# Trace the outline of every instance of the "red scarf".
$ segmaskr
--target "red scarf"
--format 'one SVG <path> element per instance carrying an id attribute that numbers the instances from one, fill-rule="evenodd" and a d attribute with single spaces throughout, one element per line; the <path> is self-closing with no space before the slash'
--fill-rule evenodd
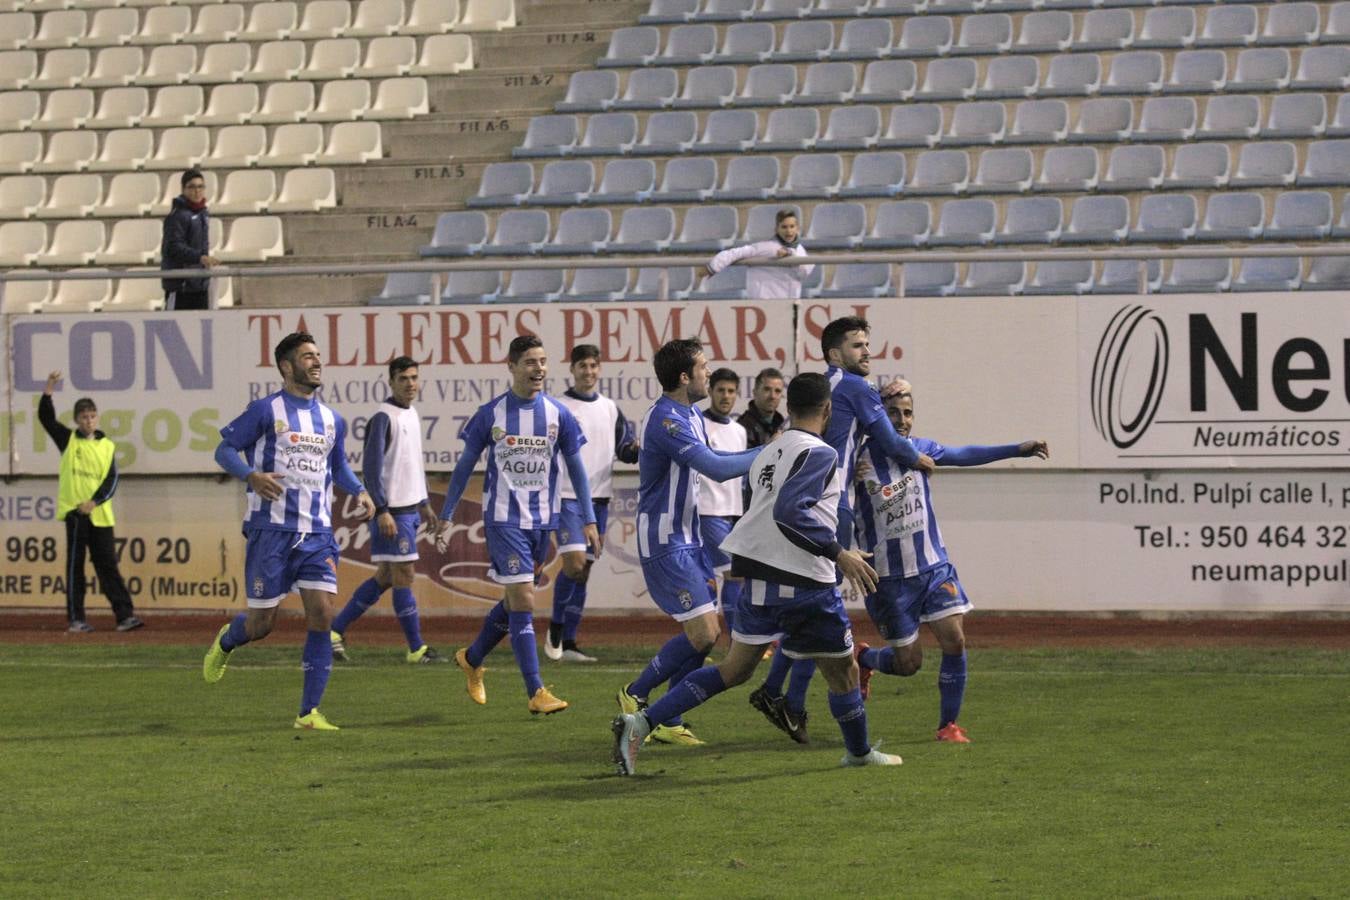
<path id="1" fill-rule="evenodd" d="M 207 204 L 205 200 L 195 202 L 184 196 L 184 199 L 189 209 L 195 212 L 198 212 L 206 208 Z"/>

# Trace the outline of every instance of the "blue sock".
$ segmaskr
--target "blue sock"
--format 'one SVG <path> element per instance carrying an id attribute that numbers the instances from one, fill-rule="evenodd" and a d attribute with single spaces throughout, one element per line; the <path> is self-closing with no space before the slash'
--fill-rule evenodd
<path id="1" fill-rule="evenodd" d="M 967 677 L 967 659 L 964 651 L 957 655 L 943 655 L 940 667 L 938 683 L 940 696 L 940 718 L 939 729 L 957 720 L 962 704 Z"/>
<path id="2" fill-rule="evenodd" d="M 330 636 L 327 631 L 311 631 L 307 632 L 302 658 L 303 686 L 300 715 L 303 716 L 319 706 L 327 684 L 332 667 L 333 656 Z"/>
<path id="3" fill-rule="evenodd" d="M 727 624 L 728 633 L 734 629 L 734 622 L 735 610 L 741 594 L 743 581 L 738 580 L 726 579 L 723 584 L 721 597 L 723 614 Z"/>
<path id="4" fill-rule="evenodd" d="M 219 639 L 222 649 L 228 652 L 249 642 L 245 627 L 246 613 L 239 613 L 230 621 L 229 630 Z"/>
<path id="5" fill-rule="evenodd" d="M 893 666 L 895 651 L 893 647 L 887 646 L 880 648 L 871 648 L 861 654 L 859 661 L 860 664 L 881 673 L 891 675 L 896 674 Z"/>
<path id="6" fill-rule="evenodd" d="M 512 649 L 523 678 L 528 698 L 532 697 L 543 685 L 540 675 L 532 612 L 508 612 L 509 629 Z"/>
<path id="7" fill-rule="evenodd" d="M 679 671 L 688 659 L 699 654 L 685 634 L 681 633 L 667 642 L 627 689 L 632 696 L 645 700 L 653 689 Z"/>
<path id="8" fill-rule="evenodd" d="M 466 659 L 471 666 L 478 667 L 495 646 L 509 633 L 508 618 L 504 603 L 499 602 L 488 611 L 479 635 L 466 651 Z"/>
<path id="9" fill-rule="evenodd" d="M 805 709 L 807 691 L 817 666 L 813 659 L 794 660 L 790 670 L 791 675 L 786 696 L 786 703 L 788 708 L 798 713 Z"/>
<path id="10" fill-rule="evenodd" d="M 564 623 L 566 610 L 571 601 L 573 592 L 577 586 L 576 582 L 564 573 L 559 571 L 554 587 L 552 611 L 550 620 L 551 624 L 560 625 Z"/>
<path id="11" fill-rule="evenodd" d="M 726 690 L 725 682 L 716 666 L 705 666 L 692 671 L 673 688 L 646 710 L 646 715 L 650 723 L 667 723 L 678 720 L 683 713 L 701 704 L 713 696 Z"/>
<path id="12" fill-rule="evenodd" d="M 339 634 L 344 634 L 351 623 L 361 616 L 380 599 L 383 590 L 373 577 L 363 582 L 356 590 L 349 601 L 333 620 L 331 629 Z"/>
<path id="13" fill-rule="evenodd" d="M 408 646 L 411 651 L 419 650 L 423 645 L 423 641 L 420 631 L 420 625 L 418 609 L 412 589 L 408 587 L 395 587 L 393 593 L 393 606 L 406 639 Z"/>
<path id="14" fill-rule="evenodd" d="M 676 687 L 693 672 L 703 667 L 707 654 L 705 653 L 695 652 L 671 677 L 668 681 L 668 687 L 667 694 Z M 681 719 L 678 715 L 672 719 L 662 721 L 662 724 L 673 726 L 683 724 Z"/>
<path id="15" fill-rule="evenodd" d="M 766 691 L 770 696 L 779 697 L 783 695 L 783 685 L 793 661 L 785 655 L 780 647 L 776 647 L 764 685 Z"/>
<path id="16" fill-rule="evenodd" d="M 849 693 L 843 694 L 828 693 L 828 702 L 831 713 L 838 723 L 848 752 L 855 757 L 867 754 L 871 748 L 869 740 L 867 718 L 859 688 L 854 687 Z"/>
<path id="17" fill-rule="evenodd" d="M 587 582 L 575 582 L 569 602 L 564 612 L 562 638 L 565 643 L 575 642 L 580 623 L 582 619 L 587 596 Z"/>

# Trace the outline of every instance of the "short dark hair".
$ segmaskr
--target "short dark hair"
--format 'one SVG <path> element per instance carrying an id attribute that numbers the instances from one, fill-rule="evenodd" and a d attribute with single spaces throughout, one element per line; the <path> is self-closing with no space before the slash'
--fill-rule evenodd
<path id="1" fill-rule="evenodd" d="M 733 382 L 739 385 L 740 379 L 736 372 L 726 367 L 721 367 L 711 373 L 709 385 L 712 387 L 723 382 Z"/>
<path id="2" fill-rule="evenodd" d="M 570 364 L 575 364 L 584 360 L 593 359 L 599 362 L 601 358 L 600 348 L 596 345 L 592 344 L 579 344 L 573 348 L 570 357 Z"/>
<path id="3" fill-rule="evenodd" d="M 511 341 L 508 351 L 508 362 L 512 364 L 516 363 L 530 350 L 544 346 L 542 341 L 537 335 L 520 335 Z"/>
<path id="4" fill-rule="evenodd" d="M 298 347 L 306 343 L 315 343 L 313 336 L 306 332 L 293 332 L 282 339 L 276 346 L 274 352 L 274 361 L 280 372 L 280 365 L 283 360 L 294 362 L 292 358 L 295 351 Z"/>
<path id="5" fill-rule="evenodd" d="M 390 361 L 388 365 L 389 376 L 391 380 L 400 373 L 411 368 L 419 368 L 419 363 L 410 357 L 405 355 L 394 358 Z"/>
<path id="6" fill-rule="evenodd" d="M 797 210 L 793 208 L 789 208 L 785 207 L 778 210 L 775 215 L 775 227 L 787 218 L 799 218 L 799 214 Z"/>
<path id="7" fill-rule="evenodd" d="M 795 375 L 787 387 L 787 406 L 790 416 L 797 418 L 813 415 L 831 398 L 831 386 L 828 378 L 822 373 L 809 372 Z"/>
<path id="8" fill-rule="evenodd" d="M 180 187 L 185 189 L 189 182 L 195 179 L 200 179 L 205 180 L 203 173 L 194 167 L 183 172 L 180 179 Z"/>
<path id="9" fill-rule="evenodd" d="M 92 410 L 97 412 L 97 407 L 93 399 L 88 397 L 83 397 L 75 401 L 73 415 L 78 416 L 87 410 Z"/>
<path id="10" fill-rule="evenodd" d="M 756 375 L 753 386 L 757 389 L 766 379 L 773 379 L 784 380 L 783 374 L 779 369 L 772 367 L 768 367 L 763 369 Z"/>
<path id="11" fill-rule="evenodd" d="M 827 324 L 822 333 L 821 340 L 822 356 L 828 361 L 829 350 L 842 347 L 846 333 L 854 331 L 870 332 L 870 325 L 865 318 L 858 316 L 846 316 L 834 320 Z"/>
<path id="12" fill-rule="evenodd" d="M 654 370 L 663 391 L 673 391 L 679 388 L 681 375 L 692 375 L 696 355 L 702 351 L 702 344 L 697 338 L 671 340 L 662 346 L 655 355 L 653 362 Z"/>

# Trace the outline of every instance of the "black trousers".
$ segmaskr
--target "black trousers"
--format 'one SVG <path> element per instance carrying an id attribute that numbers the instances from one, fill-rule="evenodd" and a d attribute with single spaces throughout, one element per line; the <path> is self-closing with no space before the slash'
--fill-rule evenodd
<path id="1" fill-rule="evenodd" d="M 209 310 L 209 294 L 207 290 L 195 291 L 180 290 L 165 293 L 166 309 L 171 310 Z"/>
<path id="2" fill-rule="evenodd" d="M 85 621 L 85 598 L 86 588 L 85 565 L 86 553 L 92 561 L 100 587 L 107 598 L 119 623 L 134 614 L 134 607 L 125 583 L 117 567 L 113 527 L 94 526 L 90 517 L 71 510 L 65 518 L 67 546 L 66 594 L 68 621 Z"/>

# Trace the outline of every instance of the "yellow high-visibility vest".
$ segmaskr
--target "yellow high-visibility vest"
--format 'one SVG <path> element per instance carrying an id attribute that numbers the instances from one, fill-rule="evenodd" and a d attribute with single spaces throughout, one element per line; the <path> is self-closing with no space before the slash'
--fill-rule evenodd
<path id="1" fill-rule="evenodd" d="M 84 502 L 92 499 L 107 476 L 115 455 L 115 442 L 105 437 L 84 438 L 78 431 L 73 431 L 62 455 L 59 480 L 57 518 L 64 520 L 69 512 Z M 105 502 L 96 506 L 91 514 L 92 524 L 102 527 L 109 527 L 115 524 L 111 502 Z"/>

